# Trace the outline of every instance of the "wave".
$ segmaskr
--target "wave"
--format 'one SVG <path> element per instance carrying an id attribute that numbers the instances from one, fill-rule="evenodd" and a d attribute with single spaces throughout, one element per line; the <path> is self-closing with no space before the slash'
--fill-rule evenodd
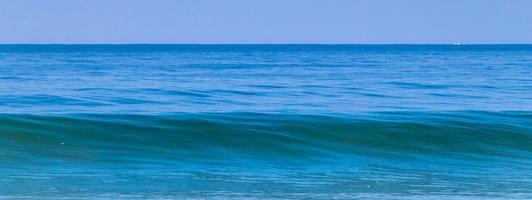
<path id="1" fill-rule="evenodd" d="M 123 114 L 62 114 L 56 115 L 0 114 L 0 198 L 94 199 L 171 199 L 180 198 L 261 199 L 278 198 L 309 199 L 345 198 L 390 199 L 530 199 L 532 152 L 532 112 L 461 112 L 386 112 L 360 113 L 355 115 L 335 114 L 320 115 L 245 113 L 188 113 L 141 115 Z"/>
<path id="2" fill-rule="evenodd" d="M 58 162 L 74 163 L 79 162 L 113 163 L 122 162 L 153 163 L 151 164 L 174 162 L 193 164 L 208 163 L 246 163 L 251 160 L 258 162 L 284 164 L 321 161 L 325 163 L 331 163 L 365 159 L 408 160 L 425 159 L 511 159 L 515 163 L 530 163 L 532 156 L 532 114 L 527 112 L 450 112 L 428 113 L 389 112 L 352 115 L 309 115 L 287 114 L 233 113 L 220 113 L 148 115 L 79 114 L 59 115 L 4 114 L 0 115 L 0 148 L 2 163 L 15 162 L 53 163 Z"/>

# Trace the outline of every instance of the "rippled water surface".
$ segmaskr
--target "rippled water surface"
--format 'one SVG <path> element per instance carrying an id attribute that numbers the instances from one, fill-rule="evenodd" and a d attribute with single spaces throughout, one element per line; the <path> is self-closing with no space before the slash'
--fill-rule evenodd
<path id="1" fill-rule="evenodd" d="M 515 111 L 532 110 L 532 46 L 344 46 L 307 46 L 303 45 L 273 46 L 240 45 L 212 46 L 184 45 L 114 46 L 45 46 L 0 46 L 0 108 L 5 112 L 30 113 L 62 113 L 67 112 L 96 113 L 224 112 L 245 111 L 268 112 L 356 113 L 360 111 L 435 110 L 464 110 Z"/>
<path id="2" fill-rule="evenodd" d="M 237 199 L 532 199 L 532 94 L 532 45 L 270 45 L 0 45 L 0 198 L 89 199 L 202 199 L 206 198 Z"/>

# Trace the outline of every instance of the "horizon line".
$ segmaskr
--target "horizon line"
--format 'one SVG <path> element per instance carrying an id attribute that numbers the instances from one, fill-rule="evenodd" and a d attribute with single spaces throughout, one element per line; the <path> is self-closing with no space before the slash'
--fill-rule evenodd
<path id="1" fill-rule="evenodd" d="M 449 45 L 453 46 L 468 45 L 532 45 L 532 43 L 0 43 L 0 45 L 66 45 L 64 46 L 73 45 Z"/>

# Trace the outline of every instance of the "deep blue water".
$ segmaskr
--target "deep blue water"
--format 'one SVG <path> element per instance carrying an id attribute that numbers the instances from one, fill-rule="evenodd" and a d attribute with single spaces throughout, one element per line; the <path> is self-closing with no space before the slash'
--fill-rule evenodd
<path id="1" fill-rule="evenodd" d="M 531 45 L 190 45 L 0 45 L 0 198 L 89 199 L 201 199 L 205 198 L 238 199 L 522 199 L 532 199 L 532 49 Z"/>

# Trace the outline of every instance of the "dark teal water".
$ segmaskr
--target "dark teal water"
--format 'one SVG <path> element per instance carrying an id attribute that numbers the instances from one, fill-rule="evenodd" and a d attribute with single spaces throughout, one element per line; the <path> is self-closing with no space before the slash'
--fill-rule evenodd
<path id="1" fill-rule="evenodd" d="M 532 49 L 531 45 L 191 45 L 0 45 L 0 198 L 22 199 L 266 199 L 532 199 Z"/>

